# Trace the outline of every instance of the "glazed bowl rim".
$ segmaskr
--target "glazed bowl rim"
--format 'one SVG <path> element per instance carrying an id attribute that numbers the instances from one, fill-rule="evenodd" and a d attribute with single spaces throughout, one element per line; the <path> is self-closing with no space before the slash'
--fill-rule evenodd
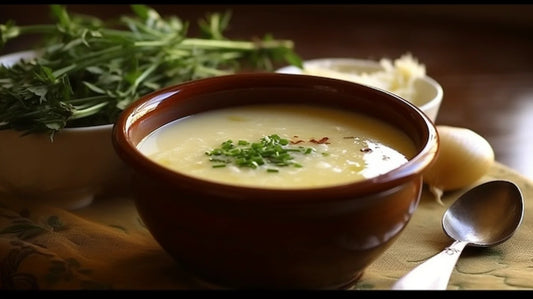
<path id="1" fill-rule="evenodd" d="M 388 190 L 411 180 L 419 175 L 421 180 L 422 171 L 432 162 L 437 153 L 439 147 L 437 130 L 432 121 L 417 107 L 404 99 L 389 92 L 352 82 L 331 78 L 303 75 L 260 72 L 256 73 L 240 73 L 193 80 L 164 88 L 143 96 L 125 109 L 114 124 L 112 136 L 113 145 L 118 155 L 136 171 L 141 171 L 150 177 L 170 183 L 180 181 L 189 186 L 203 186 L 198 192 L 209 192 L 214 189 L 216 194 L 248 194 L 254 191 L 260 191 L 269 195 L 259 196 L 257 201 L 282 201 L 292 197 L 294 202 L 301 201 L 324 201 L 329 200 L 333 197 L 340 198 L 353 198 L 357 196 L 365 196 Z M 423 135 L 427 136 L 421 149 L 408 161 L 395 169 L 374 177 L 358 181 L 335 185 L 305 188 L 288 188 L 278 189 L 270 187 L 246 186 L 234 185 L 201 179 L 183 174 L 160 165 L 148 158 L 139 151 L 133 141 L 128 138 L 128 131 L 135 122 L 139 120 L 142 116 L 139 110 L 143 107 L 151 106 L 152 112 L 157 104 L 179 93 L 185 89 L 211 85 L 224 85 L 226 81 L 238 82 L 241 78 L 252 78 L 256 80 L 271 78 L 286 82 L 292 80 L 308 80 L 312 83 L 333 84 L 337 86 L 346 86 L 357 85 L 361 88 L 370 90 L 376 93 L 381 93 L 384 97 L 395 98 L 410 109 L 425 125 Z M 239 89 L 238 84 L 229 84 L 232 88 Z M 307 193 L 306 198 L 300 198 L 299 196 Z M 290 85 L 294 87 L 302 83 Z"/>

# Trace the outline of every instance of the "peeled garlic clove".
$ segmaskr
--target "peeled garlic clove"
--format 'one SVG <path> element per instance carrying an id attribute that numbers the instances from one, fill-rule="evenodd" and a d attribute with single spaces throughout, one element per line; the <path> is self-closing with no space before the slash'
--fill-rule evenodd
<path id="1" fill-rule="evenodd" d="M 424 183 L 426 183 L 438 202 L 442 204 L 441 199 L 443 192 L 467 187 L 483 177 L 489 170 L 493 163 L 495 158 L 493 149 L 489 142 L 483 137 L 477 133 L 467 128 L 440 125 L 436 126 L 439 137 L 440 148 L 434 162 L 424 171 L 423 176 Z"/>

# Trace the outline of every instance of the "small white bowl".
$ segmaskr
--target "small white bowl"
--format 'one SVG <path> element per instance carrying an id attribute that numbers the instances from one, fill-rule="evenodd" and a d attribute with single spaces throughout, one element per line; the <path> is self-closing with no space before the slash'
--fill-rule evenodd
<path id="1" fill-rule="evenodd" d="M 443 90 L 440 84 L 429 76 L 425 76 L 414 81 L 415 96 L 411 99 L 406 99 L 414 104 L 419 108 L 435 123 L 443 97 Z M 383 70 L 382 66 L 378 61 L 350 58 L 320 58 L 318 59 L 307 60 L 303 62 L 304 69 L 309 68 L 318 67 L 326 69 L 358 74 L 363 73 L 371 73 L 377 71 Z M 287 66 L 277 70 L 276 72 L 294 74 L 302 74 L 303 70 L 295 66 Z M 376 86 L 368 85 L 377 88 Z"/>
<path id="2" fill-rule="evenodd" d="M 89 205 L 97 194 L 103 193 L 106 189 L 111 188 L 127 178 L 127 172 L 123 163 L 114 152 L 111 141 L 112 125 L 63 129 L 55 135 L 52 143 L 47 133 L 21 136 L 21 132 L 13 130 L 0 130 L 0 139 L 3 143 L 0 147 L 0 192 L 25 200 L 34 200 L 52 206 L 68 209 L 76 209 Z"/>
<path id="3" fill-rule="evenodd" d="M 48 133 L 22 135 L 23 132 L 9 129 L 0 131 L 0 196 L 7 196 L 22 200 L 30 200 L 65 209 L 76 209 L 89 205 L 93 200 L 95 196 L 109 190 L 116 192 L 119 187 L 124 188 L 130 173 L 124 164 L 114 151 L 111 140 L 113 124 L 99 126 L 75 128 L 65 128 L 55 134 L 52 143 Z M 30 58 L 36 55 L 36 51 L 25 51 L 11 54 L 0 57 L 0 64 L 10 66 L 22 58 Z"/>

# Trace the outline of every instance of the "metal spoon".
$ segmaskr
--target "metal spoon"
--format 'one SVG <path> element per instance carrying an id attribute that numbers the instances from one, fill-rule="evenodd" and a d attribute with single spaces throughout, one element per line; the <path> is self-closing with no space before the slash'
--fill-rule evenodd
<path id="1" fill-rule="evenodd" d="M 465 246 L 487 247 L 497 245 L 509 239 L 520 225 L 524 212 L 524 206 L 522 194 L 518 186 L 510 181 L 502 180 L 494 180 L 479 185 L 466 192 L 451 205 L 444 214 L 442 220 L 442 227 L 447 236 L 455 240 L 453 244 L 415 268 L 396 282 L 392 287 L 393 290 L 415 289 L 420 290 L 445 290 L 456 263 Z"/>

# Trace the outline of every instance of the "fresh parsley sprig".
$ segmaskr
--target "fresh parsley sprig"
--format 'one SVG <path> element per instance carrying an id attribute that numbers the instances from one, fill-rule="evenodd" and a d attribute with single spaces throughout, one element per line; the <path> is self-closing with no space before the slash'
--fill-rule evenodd
<path id="1" fill-rule="evenodd" d="M 234 73 L 245 67 L 257 70 L 272 70 L 275 61 L 301 66 L 301 60 L 294 50 L 294 43 L 290 40 L 277 40 L 269 35 L 257 40 L 230 40 L 223 35 L 231 16 L 230 12 L 209 14 L 199 21 L 201 37 L 187 37 L 188 23 L 175 16 L 163 17 L 156 11 L 145 5 L 131 5 L 134 16 L 123 16 L 116 22 L 105 22 L 93 16 L 69 14 L 63 5 L 50 5 L 56 24 L 17 26 L 13 20 L 0 26 L 0 47 L 11 40 L 26 34 L 41 34 L 44 45 L 38 49 L 39 53 L 36 58 L 21 61 L 9 67 L 0 65 L 0 129 L 15 129 L 25 133 L 48 132 L 52 135 L 65 127 L 90 126 L 113 123 L 123 109 L 142 96 L 160 88 L 196 79 Z"/>

